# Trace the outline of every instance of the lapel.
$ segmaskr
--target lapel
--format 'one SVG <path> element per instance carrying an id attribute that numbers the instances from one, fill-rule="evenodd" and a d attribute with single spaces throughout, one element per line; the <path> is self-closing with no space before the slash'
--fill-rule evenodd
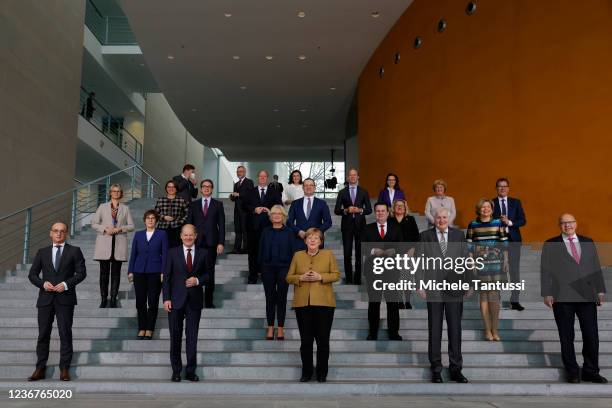
<path id="1" fill-rule="evenodd" d="M 52 271 L 55 271 L 53 264 L 53 244 L 47 248 L 48 252 L 49 253 L 45 255 L 43 259 L 47 264 L 47 268 Z"/>
<path id="2" fill-rule="evenodd" d="M 59 268 L 61 271 L 66 261 L 66 255 L 69 246 L 66 242 L 62 250 Z M 59 271 L 55 271 L 54 265 L 53 264 L 53 260 L 52 256 L 53 252 L 53 244 L 50 248 L 51 256 L 49 257 L 51 264 L 51 269 L 57 273 L 59 273 Z"/>
<path id="3" fill-rule="evenodd" d="M 122 204 L 120 202 L 118 205 L 117 222 L 117 227 L 118 227 L 122 224 L 121 221 L 123 215 L 124 209 Z M 110 208 L 110 205 L 109 206 Z"/>

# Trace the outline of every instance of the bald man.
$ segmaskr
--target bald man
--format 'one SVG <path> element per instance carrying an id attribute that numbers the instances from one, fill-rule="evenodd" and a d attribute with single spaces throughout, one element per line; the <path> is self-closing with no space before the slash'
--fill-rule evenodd
<path id="1" fill-rule="evenodd" d="M 578 224 L 574 215 L 565 213 L 560 216 L 558 222 L 561 234 L 546 241 L 543 247 L 541 261 L 541 294 L 544 298 L 544 303 L 553 310 L 561 345 L 561 355 L 569 383 L 578 383 L 582 381 L 597 383 L 607 383 L 607 379 L 599 374 L 598 355 L 599 344 L 597 318 L 597 307 L 604 303 L 605 285 L 596 248 L 592 239 L 576 234 Z M 574 324 L 577 315 L 582 332 L 584 364 L 581 371 L 577 363 L 574 347 Z"/>
<path id="2" fill-rule="evenodd" d="M 53 321 L 57 316 L 57 324 L 60 337 L 60 380 L 65 381 L 71 381 L 69 370 L 73 353 L 72 338 L 72 329 L 74 308 L 77 303 L 76 286 L 86 278 L 86 269 L 84 257 L 79 247 L 68 245 L 66 241 L 68 230 L 67 225 L 61 221 L 51 225 L 50 236 L 52 245 L 39 249 L 32 264 L 28 277 L 31 283 L 40 289 L 37 302 L 39 333 L 36 351 L 37 355 L 36 370 L 27 380 L 32 381 L 37 381 L 45 378 Z"/>
<path id="3" fill-rule="evenodd" d="M 204 299 L 203 286 L 209 279 L 210 258 L 206 248 L 195 245 L 197 235 L 195 226 L 191 224 L 186 224 L 182 227 L 180 237 L 183 245 L 169 249 L 163 276 L 163 300 L 164 308 L 168 314 L 171 339 L 170 358 L 173 372 L 171 379 L 175 383 L 181 381 L 182 363 L 181 352 L 183 329 L 183 321 L 185 321 L 186 353 L 187 361 L 185 379 L 194 382 L 200 379 L 195 373 L 197 362 L 197 341 L 201 311 L 204 307 Z"/>

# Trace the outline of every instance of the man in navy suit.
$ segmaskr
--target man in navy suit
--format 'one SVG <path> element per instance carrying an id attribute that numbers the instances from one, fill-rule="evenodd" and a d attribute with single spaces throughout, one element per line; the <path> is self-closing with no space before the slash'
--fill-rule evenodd
<path id="1" fill-rule="evenodd" d="M 225 240 L 225 216 L 222 202 L 212 198 L 212 194 L 214 187 L 212 180 L 206 179 L 200 183 L 202 198 L 195 201 L 190 204 L 189 213 L 186 223 L 195 225 L 198 235 L 196 246 L 206 248 L 210 259 L 211 268 L 208 272 L 210 278 L 205 286 L 205 308 L 215 308 L 213 301 L 213 296 L 215 285 L 215 265 L 217 256 L 223 252 Z"/>
<path id="2" fill-rule="evenodd" d="M 168 313 L 171 342 L 170 351 L 170 358 L 173 372 L 171 379 L 175 383 L 181 381 L 182 362 L 181 351 L 183 328 L 183 322 L 185 319 L 186 352 L 187 362 L 185 378 L 190 381 L 199 381 L 199 377 L 195 374 L 197 362 L 197 344 L 199 325 L 201 314 L 204 304 L 202 287 L 209 278 L 209 257 L 206 249 L 195 245 L 197 235 L 195 226 L 186 223 L 181 230 L 181 236 L 182 245 L 169 250 L 168 256 L 163 275 L 163 300 L 164 308 Z"/>
<path id="3" fill-rule="evenodd" d="M 359 175 L 357 169 L 350 169 L 347 175 L 348 186 L 341 190 L 338 194 L 334 210 L 335 215 L 342 215 L 341 224 L 342 239 L 344 252 L 344 258 L 345 280 L 346 284 L 354 284 L 359 285 L 361 282 L 361 234 L 366 224 L 365 216 L 372 213 L 372 209 L 368 192 L 364 189 L 358 186 Z M 355 271 L 353 275 L 352 262 L 353 242 L 355 250 Z"/>
<path id="4" fill-rule="evenodd" d="M 542 249 L 541 264 L 541 294 L 547 307 L 552 308 L 558 329 L 561 346 L 561 355 L 569 383 L 579 383 L 580 380 L 597 383 L 606 383 L 607 379 L 599 374 L 598 355 L 599 346 L 597 316 L 597 307 L 603 304 L 606 290 L 600 263 L 595 245 L 592 239 L 576 234 L 577 224 L 575 217 L 570 214 L 562 214 L 559 219 L 561 234 L 546 241 Z M 584 360 L 581 373 L 576 360 L 574 345 L 574 323 L 577 315 L 582 333 L 583 347 L 582 353 Z"/>
<path id="5" fill-rule="evenodd" d="M 323 233 L 331 227 L 332 221 L 328 205 L 324 200 L 314 197 L 315 189 L 315 181 L 311 178 L 306 178 L 303 182 L 304 197 L 293 201 L 290 207 L 287 222 L 287 226 L 295 232 L 297 249 L 300 250 L 307 249 L 304 241 L 305 235 L 305 231 L 311 228 L 319 228 Z"/>
<path id="6" fill-rule="evenodd" d="M 251 189 L 243 203 L 245 211 L 248 215 L 247 222 L 248 234 L 247 232 L 248 246 L 248 261 L 249 267 L 248 284 L 255 284 L 260 274 L 260 266 L 258 261 L 259 245 L 262 230 L 267 226 L 271 225 L 268 214 L 273 205 L 279 204 L 282 205 L 282 199 L 280 193 L 275 189 L 268 187 L 268 171 L 262 170 L 258 172 L 258 185 Z"/>
<path id="7" fill-rule="evenodd" d="M 520 199 L 509 197 L 509 182 L 507 178 L 500 178 L 496 181 L 497 197 L 492 199 L 494 206 L 493 217 L 499 219 L 506 227 L 506 231 L 510 242 L 509 251 L 510 281 L 516 283 L 520 282 L 520 266 L 521 244 L 522 240 L 520 231 L 520 227 L 526 225 L 526 220 Z M 512 310 L 522 311 L 524 308 L 519 302 L 520 291 L 516 290 L 511 292 L 510 302 Z"/>
<path id="8" fill-rule="evenodd" d="M 36 351 L 37 355 L 36 370 L 27 380 L 32 381 L 37 381 L 45 378 L 50 339 L 54 318 L 57 317 L 57 322 L 60 338 L 60 380 L 65 381 L 70 381 L 69 370 L 73 354 L 72 331 L 74 308 L 77 303 L 76 286 L 86 278 L 86 269 L 84 257 L 79 247 L 72 246 L 66 243 L 67 227 L 65 223 L 59 222 L 52 225 L 50 233 L 52 245 L 40 249 L 34 259 L 28 277 L 31 283 L 40 289 L 37 302 L 39 333 Z"/>
<path id="9" fill-rule="evenodd" d="M 234 183 L 233 191 L 230 195 L 230 200 L 234 202 L 234 217 L 235 239 L 234 250 L 229 253 L 238 254 L 242 254 L 246 252 L 248 246 L 247 243 L 247 215 L 244 210 L 242 202 L 254 186 L 252 180 L 246 177 L 247 168 L 239 165 L 236 171 L 238 181 Z"/>

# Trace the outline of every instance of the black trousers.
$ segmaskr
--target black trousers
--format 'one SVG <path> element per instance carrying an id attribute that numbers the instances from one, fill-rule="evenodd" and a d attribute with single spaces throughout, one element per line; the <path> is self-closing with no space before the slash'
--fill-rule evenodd
<path id="1" fill-rule="evenodd" d="M 169 228 L 165 229 L 167 235 L 168 241 L 168 248 L 172 248 L 177 246 L 181 246 L 182 242 L 180 238 L 180 232 L 182 227 L 177 227 L 173 228 Z"/>
<path id="2" fill-rule="evenodd" d="M 110 293 L 111 297 L 117 297 L 120 283 L 120 276 L 122 261 L 116 261 L 113 256 L 108 260 L 100 260 L 100 276 L 99 280 L 101 297 L 104 299 L 108 297 L 109 277 L 110 275 Z"/>
<path id="3" fill-rule="evenodd" d="M 344 229 L 342 229 L 342 239 L 344 255 L 344 261 L 345 279 L 346 283 L 350 283 L 361 284 L 361 241 L 360 237 L 361 229 L 356 228 L 355 225 Z M 355 268 L 353 273 L 352 257 L 353 247 L 354 245 L 355 259 Z"/>
<path id="4" fill-rule="evenodd" d="M 205 292 L 204 297 L 205 306 L 209 307 L 213 305 L 213 296 L 215 288 L 215 268 L 216 260 L 217 256 L 216 247 L 212 248 L 207 248 L 207 251 L 211 259 L 211 267 L 209 271 L 209 279 L 204 285 Z"/>
<path id="5" fill-rule="evenodd" d="M 455 302 L 427 302 L 428 316 L 428 354 L 432 373 L 440 373 L 442 369 L 441 346 L 444 316 L 446 317 L 448 342 L 449 366 L 450 372 L 459 372 L 462 368 L 461 336 L 462 332 L 461 322 L 463 310 L 463 302 L 459 301 Z"/>
<path id="6" fill-rule="evenodd" d="M 387 311 L 387 326 L 389 335 L 394 335 L 399 334 L 400 319 L 399 314 L 399 303 L 386 301 Z M 377 335 L 380 323 L 380 308 L 381 302 L 369 302 L 368 307 L 368 314 L 369 330 L 370 334 Z"/>
<path id="7" fill-rule="evenodd" d="M 511 242 L 508 250 L 509 270 L 509 278 L 510 282 L 516 283 L 520 283 L 520 269 L 521 247 L 521 242 Z M 520 290 L 515 290 L 511 292 L 510 301 L 513 302 L 519 302 L 520 294 Z"/>
<path id="8" fill-rule="evenodd" d="M 247 241 L 248 234 L 247 233 L 247 213 L 240 209 L 239 204 L 236 204 L 234 210 L 234 222 L 235 238 L 234 251 L 238 252 L 246 250 L 248 248 Z"/>
<path id="9" fill-rule="evenodd" d="M 316 361 L 316 371 L 317 375 L 327 377 L 328 369 L 329 352 L 330 348 L 329 343 L 334 312 L 335 308 L 323 306 L 306 306 L 295 308 L 296 317 L 301 341 L 300 351 L 302 363 L 302 375 L 310 376 L 314 373 L 313 364 L 313 341 L 316 341 L 317 346 Z"/>
<path id="10" fill-rule="evenodd" d="M 576 357 L 574 346 L 575 335 L 574 324 L 577 315 L 582 333 L 583 346 L 582 353 L 584 361 L 582 371 L 582 375 L 591 375 L 599 373 L 598 357 L 599 347 L 597 316 L 597 307 L 595 302 L 555 302 L 553 305 L 553 311 L 558 330 L 561 346 L 562 361 L 569 376 L 578 376 L 580 372 Z"/>
<path id="11" fill-rule="evenodd" d="M 261 268 L 258 260 L 259 244 L 260 239 L 261 235 L 261 229 L 256 229 L 250 228 L 247 235 L 248 241 L 248 265 L 249 269 L 248 280 L 250 282 L 256 282 L 261 272 Z"/>
<path id="12" fill-rule="evenodd" d="M 286 281 L 286 277 L 288 272 L 289 265 L 281 266 L 262 265 L 262 279 L 265 292 L 266 302 L 266 314 L 268 326 L 274 326 L 276 316 L 278 320 L 278 327 L 284 327 L 286 312 L 288 285 Z"/>
<path id="13" fill-rule="evenodd" d="M 186 375 L 195 374 L 197 363 L 197 344 L 199 325 L 201 314 L 201 309 L 197 308 L 193 309 L 186 303 L 182 309 L 173 309 L 168 313 L 171 342 L 170 349 L 170 357 L 173 374 L 180 374 L 182 370 L 182 361 L 181 354 L 183 330 L 183 321 L 185 321 L 186 353 L 187 362 L 186 369 Z"/>
<path id="14" fill-rule="evenodd" d="M 159 298 L 162 285 L 159 273 L 134 273 L 134 286 L 136 298 L 136 305 L 138 317 L 138 331 L 145 330 L 154 331 L 155 329 L 159 306 Z"/>
<path id="15" fill-rule="evenodd" d="M 38 308 L 38 320 L 39 332 L 36 351 L 37 355 L 37 359 L 36 368 L 46 367 L 48 361 L 50 338 L 54 319 L 57 315 L 57 322 L 60 338 L 60 368 L 64 368 L 69 369 L 73 355 L 72 334 L 72 329 L 74 310 L 74 305 L 62 305 L 55 302 L 49 305 Z"/>

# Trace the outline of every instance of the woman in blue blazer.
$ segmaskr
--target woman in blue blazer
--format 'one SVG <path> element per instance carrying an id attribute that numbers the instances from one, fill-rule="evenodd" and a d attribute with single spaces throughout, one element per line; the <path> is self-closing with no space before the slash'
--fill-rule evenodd
<path id="1" fill-rule="evenodd" d="M 155 228 L 160 215 L 154 210 L 149 210 L 144 213 L 145 230 L 137 231 L 134 235 L 132 244 L 128 270 L 128 279 L 130 283 L 134 283 L 136 298 L 136 305 L 138 316 L 138 339 L 152 339 L 155 327 L 158 311 L 163 272 L 168 248 L 168 240 L 166 231 Z"/>
<path id="2" fill-rule="evenodd" d="M 267 331 L 266 340 L 274 340 L 274 325 L 276 316 L 278 323 L 277 340 L 284 340 L 284 324 L 285 320 L 288 288 L 286 278 L 293 255 L 296 249 L 293 231 L 285 225 L 287 218 L 287 213 L 282 205 L 274 205 L 269 212 L 269 217 L 272 225 L 264 228 L 261 235 L 258 260 L 261 266 L 261 277 L 264 287 L 266 302 Z"/>
<path id="3" fill-rule="evenodd" d="M 386 203 L 389 209 L 391 209 L 394 201 L 399 200 L 405 200 L 405 195 L 403 191 L 400 187 L 399 180 L 398 176 L 393 173 L 388 173 L 386 179 L 386 183 L 384 188 L 380 192 L 378 198 L 378 202 L 382 202 Z"/>

